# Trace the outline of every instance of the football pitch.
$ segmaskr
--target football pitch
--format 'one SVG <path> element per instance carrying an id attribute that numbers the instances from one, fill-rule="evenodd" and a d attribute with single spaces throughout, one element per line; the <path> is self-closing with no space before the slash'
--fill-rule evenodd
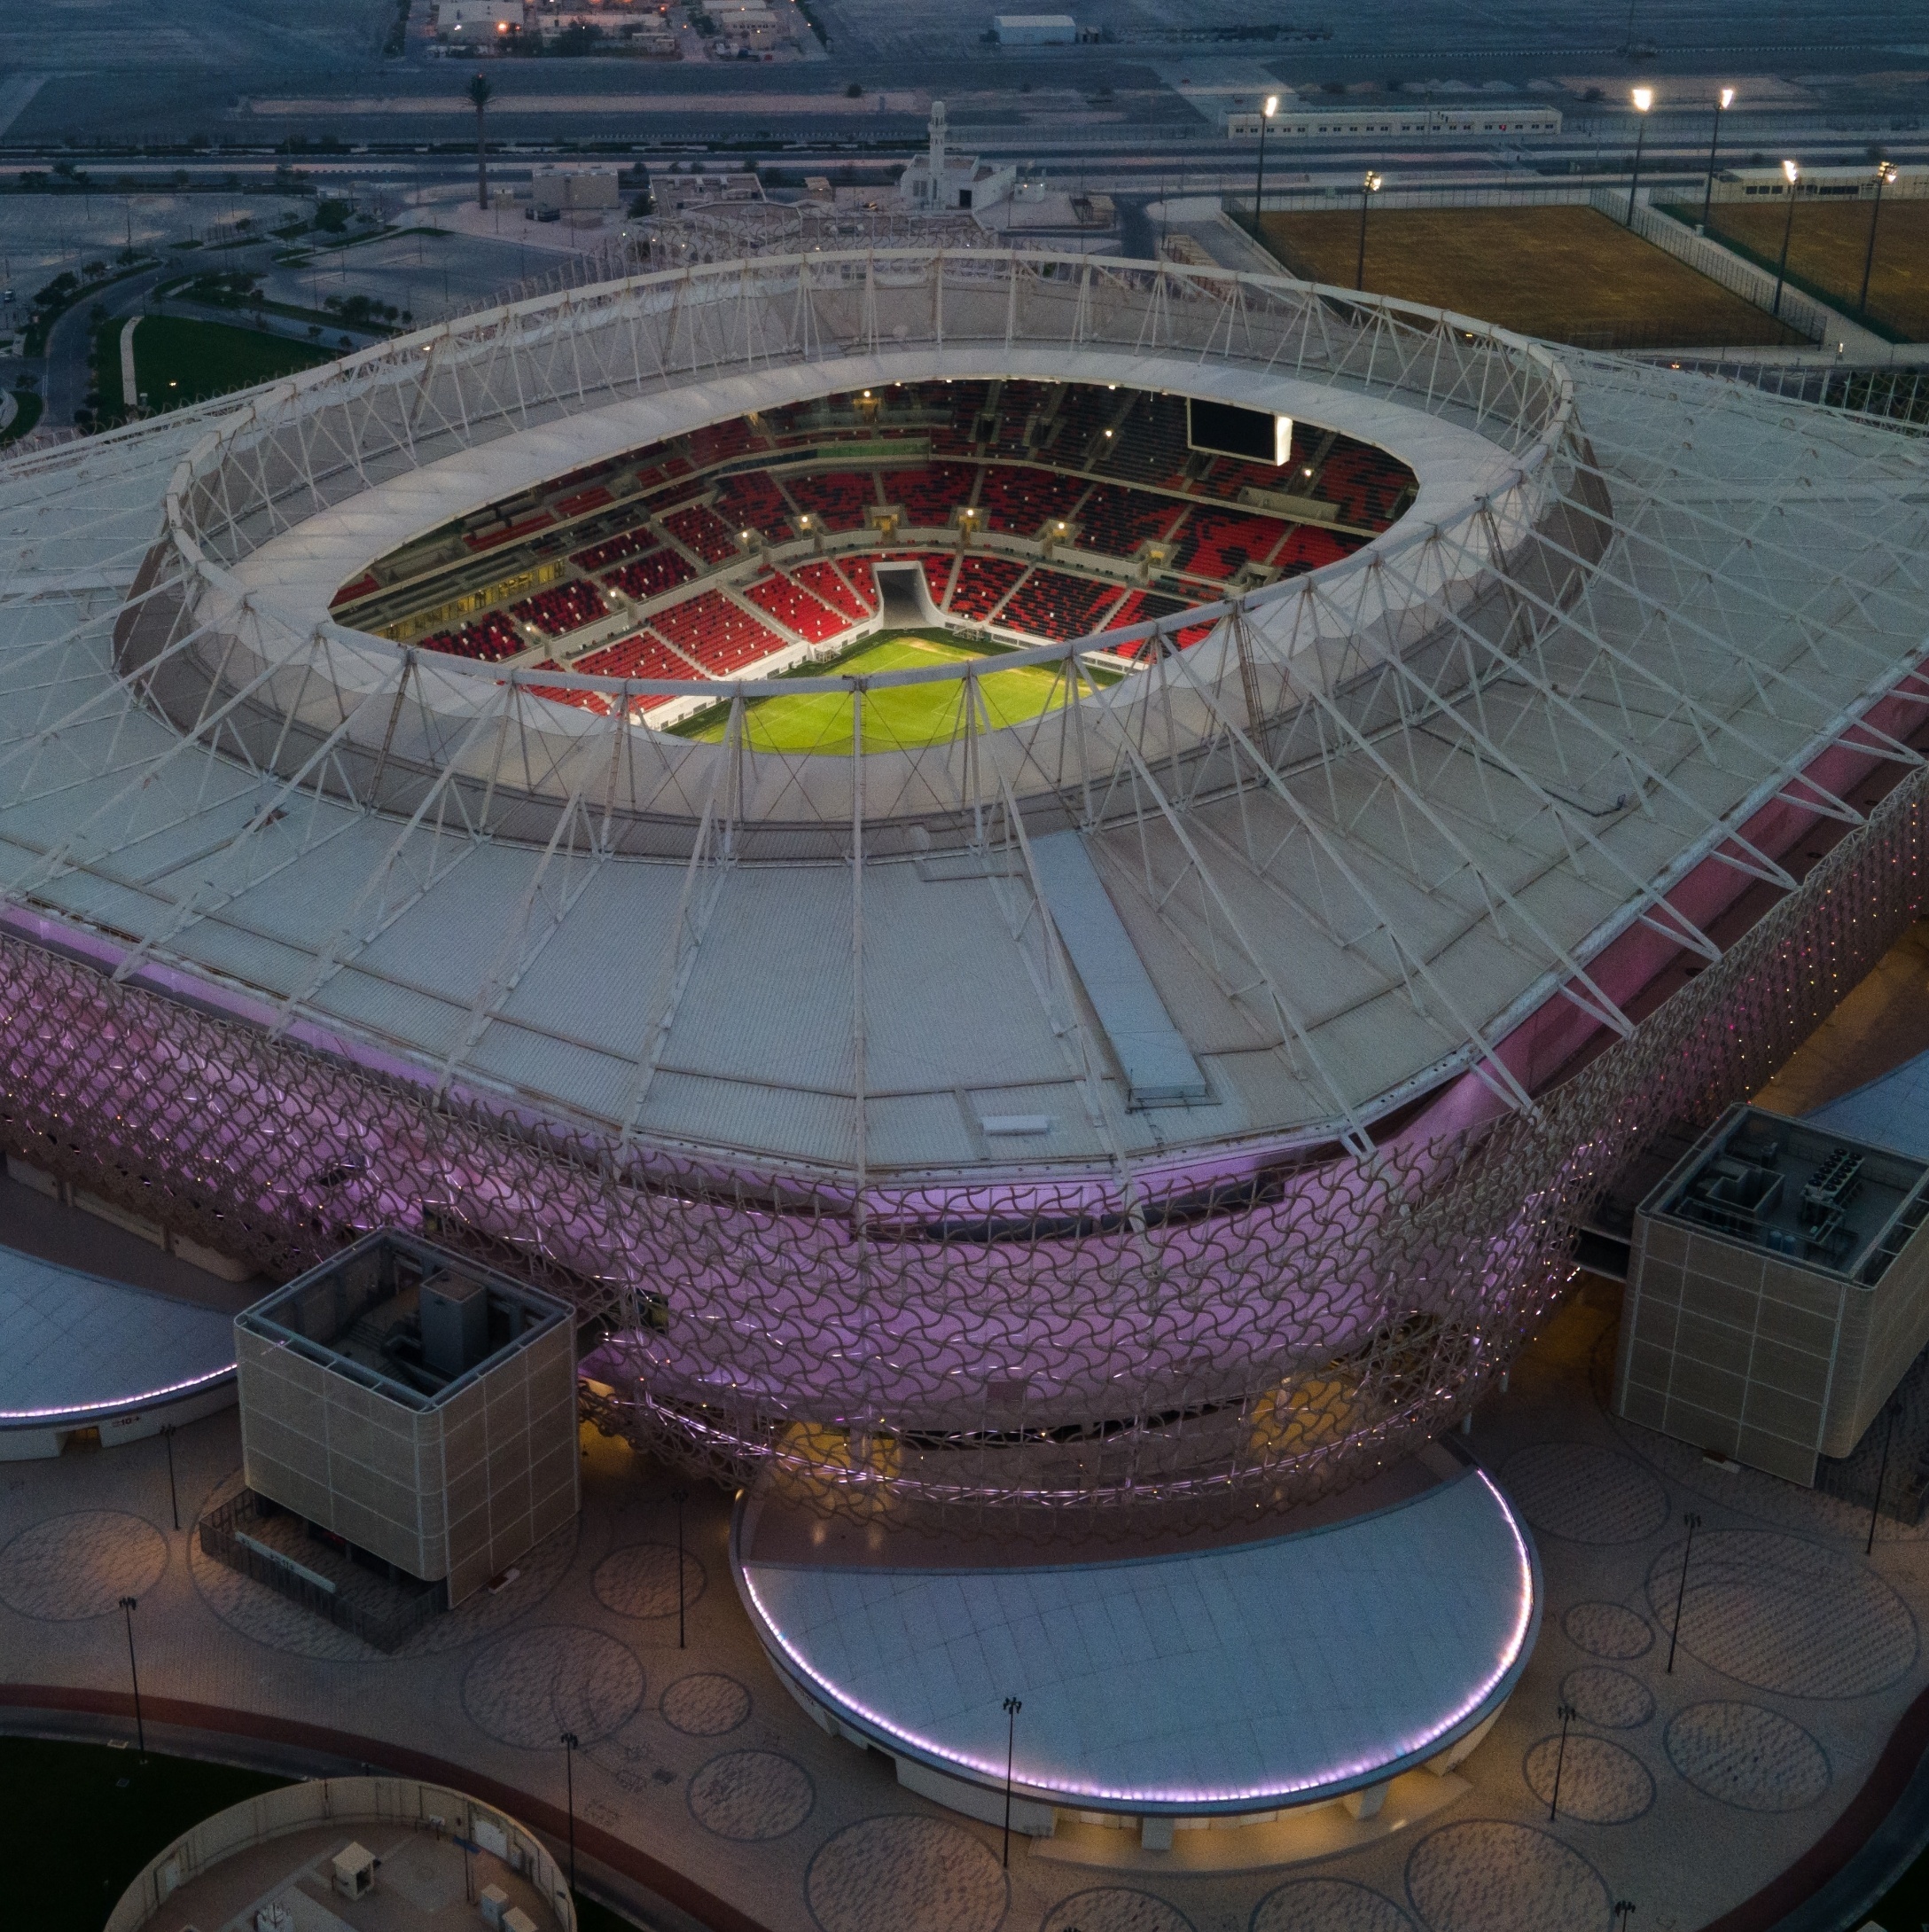
<path id="1" fill-rule="evenodd" d="M 863 749 L 868 753 L 944 743 L 960 732 L 966 686 L 963 679 L 871 690 L 864 693 Z M 761 699 L 746 708 L 746 740 L 754 749 L 786 753 L 850 754 L 854 705 L 847 692 L 800 693 Z M 1058 666 L 1021 666 L 1007 670 L 988 669 L 976 683 L 985 715 L 979 723 L 997 728 L 1024 722 L 1063 702 L 1064 684 Z M 986 657 L 981 650 L 912 633 L 864 643 L 835 662 L 799 670 L 798 676 L 858 676 Z M 687 735 L 703 741 L 722 741 L 728 716 L 721 708 L 695 721 Z"/>

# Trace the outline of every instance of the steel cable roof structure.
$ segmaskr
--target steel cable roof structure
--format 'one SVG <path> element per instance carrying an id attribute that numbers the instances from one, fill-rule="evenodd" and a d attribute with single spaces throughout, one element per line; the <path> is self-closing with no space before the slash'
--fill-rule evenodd
<path id="1" fill-rule="evenodd" d="M 1648 1136 L 1755 1085 L 1919 905 L 1929 467 L 1919 439 L 1705 378 L 1548 348 L 1458 318 L 1279 279 L 1035 252 L 901 250 L 778 256 L 639 277 L 489 311 L 235 399 L 0 467 L 0 896 L 5 905 L 4 1135 L 12 1152 L 226 1250 L 285 1270 L 378 1224 L 430 1224 L 535 1267 L 607 1326 L 590 1388 L 639 1440 L 824 1506 L 1238 1512 L 1321 1493 L 1407 1451 L 1471 1404 L 1549 1302 L 1586 1205 Z M 332 622 L 329 598 L 377 554 L 457 513 L 637 444 L 797 398 L 943 376 L 1116 383 L 1285 412 L 1392 451 L 1417 479 L 1407 514 L 1343 561 L 1175 618 L 1212 635 L 1101 677 L 1090 639 L 997 658 L 1050 668 L 1063 701 L 1000 729 L 976 692 L 982 665 L 736 684 L 718 744 L 633 724 L 625 698 L 682 686 L 491 668 L 401 647 Z M 746 708 L 776 692 L 838 693 L 853 722 L 840 751 L 776 753 L 749 741 Z M 957 728 L 939 744 L 878 745 L 864 719 L 879 686 L 955 683 Z M 1644 996 L 1683 956 L 1706 969 L 1652 1013 Z M 1724 945 L 1710 935 L 1751 894 L 1774 901 Z M 1872 811 L 1847 802 L 1873 771 L 1896 779 Z M 601 691 L 606 716 L 544 693 Z"/>

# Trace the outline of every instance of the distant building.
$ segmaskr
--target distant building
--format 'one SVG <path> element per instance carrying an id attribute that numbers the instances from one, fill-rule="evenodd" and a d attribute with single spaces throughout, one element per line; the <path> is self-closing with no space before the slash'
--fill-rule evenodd
<path id="1" fill-rule="evenodd" d="M 1442 108 L 1382 105 L 1368 107 L 1309 110 L 1285 106 L 1271 118 L 1269 138 L 1305 139 L 1374 134 L 1422 137 L 1459 134 L 1559 135 L 1564 121 L 1559 110 L 1536 105 Z M 1229 139 L 1257 139 L 1263 116 L 1257 109 L 1227 113 L 1224 129 Z"/>
<path id="2" fill-rule="evenodd" d="M 981 212 L 1011 198 L 1016 183 L 1016 168 L 1011 164 L 992 164 L 972 155 L 953 155 L 947 151 L 947 113 L 943 101 L 934 101 L 929 122 L 929 146 L 925 153 L 913 158 L 900 178 L 897 190 L 903 202 L 914 209 L 931 212 L 950 210 Z"/>
<path id="3" fill-rule="evenodd" d="M 457 46 L 467 46 L 477 50 L 495 46 L 523 32 L 526 12 L 524 0 L 441 0 L 436 17 L 436 33 L 440 39 Z"/>
<path id="4" fill-rule="evenodd" d="M 1872 164 L 1866 164 L 1803 168 L 1797 180 L 1796 192 L 1802 199 L 1874 199 L 1876 172 Z M 1716 201 L 1745 200 L 1760 197 L 1782 198 L 1787 192 L 1787 180 L 1780 166 L 1725 169 L 1714 180 L 1712 199 Z M 1929 199 L 1929 164 L 1900 164 L 1882 187 L 1885 199 Z"/>
<path id="5" fill-rule="evenodd" d="M 1076 43 L 1080 36 L 1075 20 L 1068 14 L 1000 14 L 993 17 L 992 35 L 1000 46 L 1027 46 Z"/>
<path id="6" fill-rule="evenodd" d="M 532 174 L 531 199 L 537 214 L 553 210 L 569 211 L 615 209 L 621 200 L 618 174 L 614 168 L 539 167 Z"/>

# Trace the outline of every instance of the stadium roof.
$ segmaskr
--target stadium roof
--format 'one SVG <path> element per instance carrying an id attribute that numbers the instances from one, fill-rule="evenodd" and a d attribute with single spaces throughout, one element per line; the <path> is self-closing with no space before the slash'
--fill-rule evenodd
<path id="1" fill-rule="evenodd" d="M 1630 1024 L 1589 963 L 1637 921 L 1711 957 L 1716 949 L 1665 896 L 1712 854 L 1740 880 L 1792 882 L 1739 828 L 1772 801 L 1855 817 L 1808 770 L 1831 746 L 1913 764 L 1891 707 L 1928 643 L 1929 461 L 1918 439 L 1708 379 L 1534 345 L 1462 321 L 1274 279 L 1036 254 L 781 256 L 634 280 L 471 317 L 258 393 L 0 466 L 0 896 L 16 928 L 90 950 L 110 969 L 633 1144 L 867 1182 L 1050 1166 L 1113 1173 L 1209 1150 L 1231 1163 L 1347 1137 L 1470 1069 L 1511 1105 L 1531 1104 L 1498 1042 L 1558 995 L 1618 1032 Z M 998 660 L 1058 666 L 1068 701 L 1021 725 L 853 757 L 694 743 L 549 701 L 531 686 L 670 690 L 434 660 L 332 625 L 326 598 L 375 551 L 530 480 L 767 401 L 937 374 L 1111 380 L 1275 406 L 1392 450 L 1419 478 L 1415 509 L 1350 559 L 1227 605 L 1209 640 L 1102 687 L 1073 644 Z M 960 681 L 972 721 L 971 667 L 874 677 Z M 1086 966 L 1109 944 L 1123 979 Z"/>

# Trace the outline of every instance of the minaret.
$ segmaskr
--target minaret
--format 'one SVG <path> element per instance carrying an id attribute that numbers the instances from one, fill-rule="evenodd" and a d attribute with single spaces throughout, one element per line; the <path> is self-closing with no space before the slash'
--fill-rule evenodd
<path id="1" fill-rule="evenodd" d="M 929 152 L 928 167 L 930 196 L 934 206 L 942 206 L 946 158 L 947 113 L 944 102 L 941 99 L 933 102 L 928 125 L 929 136 Z"/>

